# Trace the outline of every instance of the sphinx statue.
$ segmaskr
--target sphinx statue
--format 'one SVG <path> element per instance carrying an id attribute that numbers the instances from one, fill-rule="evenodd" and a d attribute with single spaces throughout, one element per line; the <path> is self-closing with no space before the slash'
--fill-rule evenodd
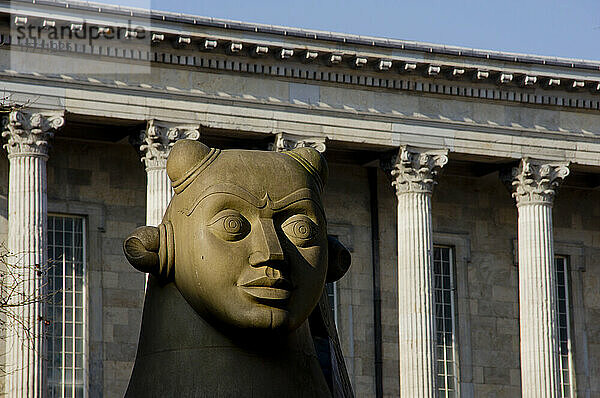
<path id="1" fill-rule="evenodd" d="M 136 269 L 149 274 L 137 355 L 125 397 L 351 397 L 352 393 L 323 284 L 340 279 L 350 266 L 350 253 L 334 238 L 327 235 L 327 223 L 320 197 L 328 174 L 324 157 L 311 148 L 299 148 L 282 153 L 244 150 L 218 150 L 193 140 L 180 140 L 173 146 L 167 162 L 167 172 L 172 184 L 174 195 L 159 227 L 139 227 L 124 242 L 124 251 L 128 260 Z"/>

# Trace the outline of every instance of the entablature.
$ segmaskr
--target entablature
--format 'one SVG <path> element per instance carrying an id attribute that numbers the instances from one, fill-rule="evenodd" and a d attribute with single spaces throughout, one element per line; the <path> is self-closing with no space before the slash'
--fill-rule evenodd
<path id="1" fill-rule="evenodd" d="M 420 113 L 404 113 L 390 109 L 351 109 L 344 105 L 321 103 L 314 105 L 272 97 L 258 98 L 242 94 L 208 93 L 200 91 L 146 88 L 138 86 L 96 83 L 91 84 L 60 78 L 46 78 L 0 73 L 3 90 L 11 93 L 14 100 L 20 101 L 32 98 L 35 107 L 62 108 L 69 114 L 80 115 L 80 120 L 101 118 L 140 123 L 150 119 L 154 119 L 183 124 L 198 123 L 202 129 L 234 132 L 238 134 L 255 135 L 259 140 L 285 133 L 313 139 L 318 136 L 328 141 L 328 148 L 343 147 L 351 151 L 366 149 L 383 152 L 405 145 L 447 149 L 453 154 L 509 159 L 518 159 L 529 156 L 559 161 L 567 159 L 578 165 L 600 168 L 600 144 L 597 129 L 600 124 L 600 116 L 595 112 L 566 112 L 562 115 L 547 111 L 552 118 L 556 117 L 559 124 L 552 124 L 547 128 L 533 124 L 529 127 L 512 123 L 512 116 L 505 120 L 464 120 L 459 112 L 454 119 Z M 530 114 L 541 114 L 540 110 L 515 107 L 516 112 L 529 112 L 521 118 L 529 119 Z M 588 131 L 562 128 L 570 125 L 596 127 Z M 477 103 L 473 110 L 484 113 L 488 111 L 486 103 Z M 498 109 L 490 116 L 506 114 L 511 109 Z"/>

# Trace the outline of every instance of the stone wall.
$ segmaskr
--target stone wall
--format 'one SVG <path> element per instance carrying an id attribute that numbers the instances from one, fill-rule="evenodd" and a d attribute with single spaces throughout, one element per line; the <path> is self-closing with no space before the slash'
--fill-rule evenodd
<path id="1" fill-rule="evenodd" d="M 508 191 L 499 180 L 497 172 L 481 178 L 470 178 L 442 175 L 434 191 L 432 207 L 434 235 L 461 236 L 469 244 L 468 259 L 455 258 L 458 282 L 457 321 L 459 326 L 460 364 L 462 396 L 489 397 L 514 397 L 520 395 L 518 276 L 514 246 L 517 228 L 517 210 Z M 600 396 L 600 385 L 598 381 L 600 356 L 600 267 L 597 262 L 600 246 L 600 193 L 563 187 L 559 192 L 554 207 L 555 253 L 569 256 L 571 283 L 571 323 L 578 396 Z M 395 397 L 399 394 L 397 338 L 396 206 L 396 198 L 385 176 L 380 175 L 379 199 L 384 365 L 384 396 Z M 460 308 L 461 294 L 466 304 Z M 469 330 L 460 330 L 468 324 Z"/>
<path id="2" fill-rule="evenodd" d="M 471 262 L 467 264 L 469 314 L 459 313 L 458 317 L 470 317 L 472 366 L 472 379 L 474 395 L 484 397 L 493 393 L 497 396 L 513 397 L 520 395 L 518 301 L 518 276 L 514 261 L 512 246 L 517 230 L 517 211 L 509 192 L 502 184 L 496 173 L 480 179 L 471 179 L 451 177 L 442 177 L 434 195 L 433 208 L 435 231 L 467 233 L 470 239 Z"/>
<path id="3" fill-rule="evenodd" d="M 48 162 L 48 191 L 49 213 L 85 215 L 87 224 L 89 373 L 90 397 L 121 397 L 125 391 L 135 357 L 143 304 L 144 276 L 129 265 L 122 253 L 122 240 L 134 229 L 145 222 L 145 172 L 137 154 L 127 142 L 112 144 L 67 141 L 56 138 Z M 353 267 L 338 283 L 338 319 L 341 339 L 352 383 L 358 396 L 373 396 L 374 391 L 373 307 L 372 294 L 369 197 L 366 170 L 360 167 L 339 166 L 332 164 L 324 201 L 328 216 L 329 232 L 338 236 L 352 251 Z M 6 236 L 6 196 L 9 182 L 4 177 L 0 185 L 0 198 L 4 198 L 0 223 L 0 236 Z M 0 169 L 8 176 L 8 160 L 5 156 L 0 159 Z"/>
<path id="4" fill-rule="evenodd" d="M 328 233 L 335 235 L 352 251 L 352 264 L 350 270 L 337 284 L 338 300 L 338 329 L 343 350 L 354 391 L 357 397 L 366 397 L 375 395 L 374 378 L 374 361 L 372 265 L 371 252 L 371 222 L 367 173 L 365 168 L 354 166 L 330 164 L 329 180 L 325 188 L 324 204 L 328 220 Z"/>
<path id="5" fill-rule="evenodd" d="M 49 212 L 87 215 L 88 238 L 89 338 L 90 357 L 89 362 L 90 396 L 121 397 L 127 385 L 136 351 L 143 302 L 144 276 L 129 265 L 122 254 L 122 240 L 136 227 L 145 223 L 145 174 L 143 166 L 133 148 L 126 141 L 119 144 L 98 144 L 87 142 L 73 142 L 57 139 L 53 147 L 48 164 L 48 190 Z M 352 382 L 357 396 L 374 396 L 373 311 L 369 198 L 366 168 L 330 164 L 330 176 L 324 200 L 328 218 L 329 233 L 337 235 L 352 251 L 353 265 L 349 273 L 338 282 L 338 318 L 341 340 Z"/>
<path id="6" fill-rule="evenodd" d="M 382 171 L 378 171 L 378 200 L 380 251 L 381 304 L 383 365 L 383 389 L 385 397 L 399 397 L 398 338 L 398 303 L 397 240 L 397 201 L 394 189 L 391 184 L 391 176 L 389 179 Z"/>
<path id="7" fill-rule="evenodd" d="M 145 222 L 145 171 L 133 147 L 126 142 L 119 144 L 106 144 L 68 141 L 57 139 L 48 162 L 48 191 L 49 211 L 86 215 L 87 219 L 87 249 L 88 268 L 89 371 L 90 397 L 122 397 L 129 379 L 137 346 L 144 293 L 144 275 L 131 267 L 124 257 L 122 250 L 123 239 L 134 229 Z"/>
<path id="8" fill-rule="evenodd" d="M 555 253 L 569 255 L 571 286 L 570 298 L 571 302 L 571 326 L 576 376 L 576 384 L 578 396 L 600 397 L 600 234 L 600 193 L 595 190 L 572 190 L 566 187 L 559 191 L 554 209 Z"/>
<path id="9" fill-rule="evenodd" d="M 88 224 L 89 365 L 90 397 L 121 397 L 126 387 L 135 355 L 143 304 L 144 276 L 129 266 L 122 253 L 121 245 L 124 237 L 145 219 L 145 172 L 137 154 L 126 141 L 116 144 L 67 141 L 56 139 L 48 164 L 48 195 L 50 212 L 86 215 Z M 512 397 L 520 395 L 518 299 L 518 272 L 515 249 L 517 211 L 508 191 L 495 173 L 477 179 L 441 174 L 433 196 L 433 219 L 434 235 L 446 244 L 456 237 L 456 269 L 458 282 L 457 301 L 460 352 L 459 359 L 463 396 L 490 397 Z M 324 199 L 330 233 L 338 236 L 352 251 L 352 268 L 337 284 L 338 329 L 351 380 L 357 397 L 375 397 L 375 382 L 370 202 L 367 169 L 356 166 L 330 164 L 330 176 Z M 600 249 L 600 192 L 563 187 L 559 191 L 554 207 L 555 253 L 569 256 L 571 283 L 571 314 L 577 390 L 580 396 L 600 396 L 600 283 L 600 267 L 597 263 Z M 380 253 L 382 296 L 383 384 L 385 397 L 397 397 L 399 393 L 398 367 L 396 198 L 389 179 L 379 170 L 378 178 Z M 7 179 L 0 180 L 0 237 L 6 237 L 6 207 Z M 0 172 L 8 175 L 8 161 L 4 155 L 0 160 Z"/>

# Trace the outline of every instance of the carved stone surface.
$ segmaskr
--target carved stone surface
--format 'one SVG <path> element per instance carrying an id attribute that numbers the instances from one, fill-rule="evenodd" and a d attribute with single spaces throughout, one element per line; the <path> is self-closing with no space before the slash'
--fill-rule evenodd
<path id="1" fill-rule="evenodd" d="M 552 207 L 547 203 L 528 203 L 525 207 L 522 202 L 518 209 L 519 288 L 519 309 L 522 397 L 526 398 L 547 397 L 551 398 L 560 397 L 559 392 L 560 386 L 558 336 L 558 323 L 556 303 L 556 278 L 554 262 L 554 251 L 552 221 Z"/>
<path id="2" fill-rule="evenodd" d="M 147 225 L 157 226 L 161 221 L 173 193 L 166 169 L 167 157 L 172 147 L 178 139 L 188 139 L 197 140 L 200 136 L 199 125 L 181 125 L 153 120 L 147 122 L 147 128 L 136 137 L 132 137 L 132 144 L 141 152 L 141 159 L 146 166 L 147 178 L 147 190 L 146 221 Z"/>
<path id="3" fill-rule="evenodd" d="M 518 206 L 539 203 L 552 205 L 555 194 L 556 188 L 569 173 L 569 162 L 547 162 L 525 158 L 520 163 L 518 167 L 514 167 L 510 174 L 506 174 L 502 177 L 511 187 L 512 195 L 516 200 Z"/>
<path id="4" fill-rule="evenodd" d="M 521 160 L 520 165 L 501 176 L 505 183 L 511 188 L 518 207 L 519 307 L 521 374 L 522 396 L 526 398 L 543 397 L 558 397 L 560 389 L 558 334 L 558 324 L 556 302 L 556 278 L 554 262 L 554 248 L 552 218 L 552 209 L 556 188 L 569 173 L 568 162 L 549 162 L 525 158 Z"/>
<path id="5" fill-rule="evenodd" d="M 233 150 L 220 151 L 196 141 L 182 140 L 174 144 L 167 163 L 167 171 L 175 193 L 160 225 L 137 228 L 124 243 L 125 254 L 134 267 L 150 274 L 136 360 L 126 397 L 201 396 L 272 397 L 309 397 L 352 396 L 340 351 L 331 354 L 336 362 L 328 372 L 323 371 L 317 358 L 313 337 L 325 338 L 328 348 L 336 340 L 317 303 L 323 295 L 325 282 L 338 280 L 349 268 L 350 254 L 335 238 L 328 237 L 321 197 L 327 174 L 327 166 L 322 156 L 312 148 L 303 147 L 281 153 L 273 152 Z"/>
<path id="6" fill-rule="evenodd" d="M 433 286 L 433 257 L 431 195 L 435 183 L 434 179 L 438 172 L 448 161 L 447 150 L 426 150 L 404 146 L 400 150 L 391 173 L 395 178 L 394 183 L 398 200 L 397 222 L 398 228 L 398 307 L 400 395 L 404 397 L 426 398 L 434 396 L 436 389 L 435 328 Z"/>
<path id="7" fill-rule="evenodd" d="M 64 125 L 64 112 L 38 112 L 26 110 L 14 110 L 2 119 L 2 136 L 7 138 L 8 142 L 4 146 L 10 156 L 23 155 L 30 155 L 47 156 L 50 140 L 53 136 L 56 130 Z"/>
<path id="8" fill-rule="evenodd" d="M 8 138 L 8 142 L 5 146 L 9 154 L 8 223 L 8 249 L 11 254 L 10 260 L 20 274 L 16 277 L 20 282 L 11 298 L 19 301 L 31 298 L 31 302 L 9 308 L 12 316 L 7 316 L 6 329 L 6 345 L 13 348 L 6 357 L 6 391 L 9 396 L 21 396 L 42 397 L 44 391 L 43 368 L 45 364 L 37 359 L 44 350 L 43 325 L 41 321 L 43 304 L 37 299 L 45 284 L 41 270 L 45 268 L 47 263 L 47 183 L 46 164 L 49 142 L 55 131 L 64 124 L 64 112 L 42 112 L 15 110 L 3 119 L 3 136 Z"/>
<path id="9" fill-rule="evenodd" d="M 152 119 L 148 121 L 147 128 L 140 132 L 139 136 L 133 137 L 132 144 L 138 148 L 142 154 L 142 159 L 147 169 L 156 168 L 165 168 L 168 155 L 175 142 L 180 139 L 187 139 L 196 140 L 200 138 L 200 134 L 199 125 L 179 125 L 160 121 Z"/>
<path id="10" fill-rule="evenodd" d="M 396 188 L 397 196 L 409 192 L 418 192 L 431 193 L 435 184 L 435 177 L 439 171 L 448 161 L 448 150 L 427 150 L 415 148 L 407 146 L 402 146 L 396 160 L 392 174 L 396 180 L 392 183 Z"/>
<path id="11" fill-rule="evenodd" d="M 328 294 L 324 291 L 314 312 L 321 315 L 312 314 L 313 322 L 319 317 L 324 327 L 320 329 L 326 336 L 313 335 L 315 346 L 324 344 L 329 347 L 331 358 L 331 362 L 334 367 L 338 367 L 343 370 L 338 373 L 338 379 L 333 384 L 334 396 L 352 396 L 353 394 L 351 385 L 345 369 L 345 364 L 335 323 L 332 308 L 329 303 Z M 317 137 L 309 138 L 283 133 L 276 134 L 276 141 L 269 145 L 269 150 L 280 152 L 291 150 L 304 147 L 310 147 L 321 153 L 326 152 L 325 137 Z M 343 247 L 339 244 L 338 248 Z M 329 250 L 331 255 L 331 247 Z"/>
<path id="12" fill-rule="evenodd" d="M 277 133 L 275 141 L 271 149 L 280 152 L 302 147 L 310 147 L 316 150 L 321 153 L 324 153 L 326 149 L 325 137 L 307 137 L 301 136 L 285 133 Z"/>

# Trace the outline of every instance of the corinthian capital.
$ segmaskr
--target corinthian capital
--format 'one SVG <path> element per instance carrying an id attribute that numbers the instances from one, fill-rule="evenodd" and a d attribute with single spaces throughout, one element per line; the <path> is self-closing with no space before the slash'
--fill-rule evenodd
<path id="1" fill-rule="evenodd" d="M 448 151 L 444 149 L 442 150 L 432 150 L 420 149 L 407 146 L 402 146 L 393 166 L 392 175 L 396 180 L 392 183 L 396 188 L 397 195 L 410 192 L 432 193 L 435 183 L 435 177 L 441 169 L 448 161 Z"/>
<path id="2" fill-rule="evenodd" d="M 271 149 L 280 152 L 290 150 L 295 148 L 304 147 L 311 147 L 321 153 L 325 152 L 326 148 L 325 141 L 325 137 L 308 137 L 290 134 L 281 132 L 283 133 L 277 133 L 275 141 Z"/>
<path id="3" fill-rule="evenodd" d="M 526 204 L 547 204 L 552 205 L 554 197 L 556 193 L 556 188 L 569 173 L 569 162 L 547 162 L 525 158 L 520 161 L 519 167 L 514 167 L 508 175 L 505 174 L 503 179 L 510 185 L 512 195 L 516 200 L 518 206 Z"/>
<path id="4" fill-rule="evenodd" d="M 132 144 L 140 151 L 142 156 L 141 160 L 144 162 L 147 169 L 156 168 L 162 168 L 166 167 L 166 161 L 171 148 L 178 139 L 189 139 L 196 140 L 200 138 L 200 126 L 196 125 L 167 123 L 155 120 L 149 120 L 146 129 L 141 131 L 138 137 L 132 137 Z"/>
<path id="5" fill-rule="evenodd" d="M 29 110 L 13 110 L 2 119 L 2 136 L 7 138 L 7 143 L 3 146 L 7 149 L 9 156 L 25 155 L 42 156 L 47 157 L 50 140 L 58 129 L 64 125 L 64 112 L 37 112 Z"/>

